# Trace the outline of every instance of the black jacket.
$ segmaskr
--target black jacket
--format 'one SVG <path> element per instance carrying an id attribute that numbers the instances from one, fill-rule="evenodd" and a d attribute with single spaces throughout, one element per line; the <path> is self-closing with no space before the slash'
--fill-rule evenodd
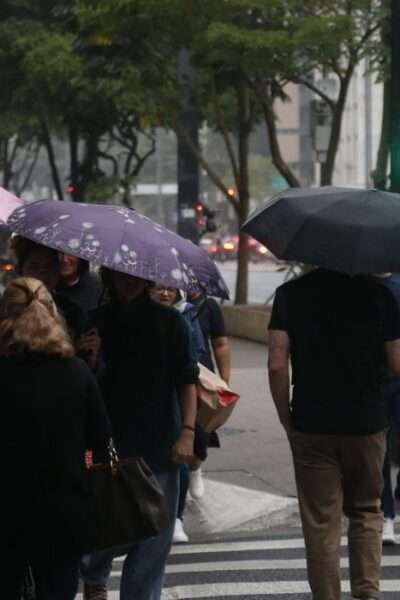
<path id="1" fill-rule="evenodd" d="M 174 309 L 154 302 L 145 294 L 127 306 L 111 303 L 100 308 L 92 315 L 93 323 L 98 329 L 102 340 L 102 358 L 105 365 L 101 379 L 103 392 L 113 429 L 114 439 L 121 454 L 127 456 L 139 454 L 144 457 L 155 471 L 174 467 L 172 460 L 172 448 L 181 430 L 181 416 L 178 400 L 180 385 L 197 383 L 198 371 L 197 364 L 192 350 L 190 329 L 182 316 Z"/>
<path id="2" fill-rule="evenodd" d="M 0 496 L 0 537 L 4 546 L 16 546 L 23 553 L 46 555 L 75 555 L 90 547 L 91 522 L 91 496 L 84 459 L 85 449 L 92 448 L 104 454 L 110 434 L 108 418 L 94 377 L 82 360 L 75 358 L 61 358 L 29 355 L 25 357 L 0 358 L 0 376 L 2 391 L 2 411 L 3 431 L 1 439 L 2 460 L 2 492 Z"/>
<path id="3" fill-rule="evenodd" d="M 72 301 L 80 307 L 85 313 L 95 309 L 98 305 L 101 294 L 101 286 L 98 277 L 87 270 L 84 270 L 75 284 L 71 286 L 61 285 L 57 286 L 57 295 Z"/>

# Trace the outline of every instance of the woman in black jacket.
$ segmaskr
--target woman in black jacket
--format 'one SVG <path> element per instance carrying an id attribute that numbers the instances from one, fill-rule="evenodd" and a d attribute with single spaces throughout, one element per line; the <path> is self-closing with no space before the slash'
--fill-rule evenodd
<path id="1" fill-rule="evenodd" d="M 0 496 L 0 579 L 3 597 L 9 600 L 19 600 L 22 582 L 28 565 L 32 565 L 38 600 L 74 600 L 77 591 L 79 559 L 82 553 L 90 547 L 92 523 L 91 518 L 91 497 L 85 466 L 85 450 L 90 449 L 104 453 L 110 435 L 108 419 L 94 377 L 84 362 L 74 356 L 73 346 L 51 296 L 44 285 L 36 279 L 18 277 L 7 286 L 2 301 L 0 328 L 0 376 L 2 387 L 2 492 Z"/>

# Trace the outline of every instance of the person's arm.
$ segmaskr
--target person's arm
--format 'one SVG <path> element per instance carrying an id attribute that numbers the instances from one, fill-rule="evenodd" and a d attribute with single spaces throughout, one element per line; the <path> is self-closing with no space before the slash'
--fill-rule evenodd
<path id="1" fill-rule="evenodd" d="M 282 330 L 275 330 L 271 329 L 269 333 L 269 341 L 268 368 L 269 382 L 272 396 L 278 415 L 279 419 L 287 434 L 290 435 L 290 375 L 289 371 L 290 349 L 290 343 L 288 334 Z"/>
<path id="2" fill-rule="evenodd" d="M 384 349 L 386 357 L 388 375 L 397 377 L 400 376 L 400 308 L 396 298 L 390 289 L 383 287 L 381 290 L 384 302 L 383 323 L 383 329 Z"/>
<path id="3" fill-rule="evenodd" d="M 385 352 L 386 356 L 389 375 L 391 376 L 400 377 L 400 339 L 396 339 L 389 341 L 385 342 Z"/>
<path id="4" fill-rule="evenodd" d="M 175 329 L 173 342 L 175 369 L 175 382 L 178 393 L 181 406 L 182 422 L 182 431 L 173 449 L 173 457 L 176 462 L 183 463 L 189 463 L 193 458 L 194 431 L 197 413 L 197 392 L 196 387 L 199 371 L 193 349 L 192 342 L 191 330 L 188 324 L 180 314 L 176 313 Z"/>
<path id="5" fill-rule="evenodd" d="M 214 358 L 220 375 L 228 384 L 230 377 L 230 351 L 228 339 L 226 335 L 224 319 L 220 305 L 213 298 L 208 298 L 206 301 L 209 313 L 209 325 L 210 339 L 213 350 Z"/>
<path id="6" fill-rule="evenodd" d="M 197 410 L 197 399 L 196 386 L 193 384 L 182 384 L 180 392 L 180 397 L 182 413 L 182 419 L 183 425 L 181 434 L 174 447 L 174 461 L 181 463 L 189 463 L 193 458 L 193 452 L 194 434 Z"/>
<path id="7" fill-rule="evenodd" d="M 230 349 L 228 339 L 226 336 L 211 338 L 211 342 L 218 371 L 222 379 L 228 384 L 230 377 L 230 370 L 231 366 Z"/>

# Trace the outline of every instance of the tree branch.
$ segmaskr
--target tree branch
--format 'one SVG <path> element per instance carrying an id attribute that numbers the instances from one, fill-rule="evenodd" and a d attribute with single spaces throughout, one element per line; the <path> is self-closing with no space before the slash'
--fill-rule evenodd
<path id="1" fill-rule="evenodd" d="M 259 85 L 253 82 L 252 86 L 261 107 L 268 133 L 268 137 L 271 150 L 272 161 L 275 167 L 286 181 L 290 187 L 300 187 L 300 181 L 283 158 L 281 153 L 276 125 L 276 119 L 272 104 L 272 100 L 267 93 L 265 83 L 259 83 Z"/>
<path id="2" fill-rule="evenodd" d="M 292 83 L 303 85 L 305 86 L 315 93 L 320 96 L 329 107 L 333 110 L 335 106 L 335 101 L 331 98 L 314 84 L 310 81 L 304 78 L 300 77 L 296 77 L 292 79 Z"/>
<path id="3" fill-rule="evenodd" d="M 372 27 L 366 30 L 364 34 L 361 38 L 357 46 L 353 49 L 354 54 L 357 58 L 359 52 L 361 51 L 364 45 L 369 38 L 373 36 L 376 32 L 380 30 L 382 23 L 378 22 Z"/>
<path id="4" fill-rule="evenodd" d="M 175 123 L 175 130 L 178 136 L 182 139 L 198 162 L 207 173 L 207 174 L 216 186 L 231 203 L 236 213 L 239 214 L 240 206 L 238 200 L 230 195 L 228 187 L 224 184 L 222 180 L 205 159 L 201 152 L 192 141 L 186 129 L 177 121 Z"/>
<path id="5" fill-rule="evenodd" d="M 119 170 L 118 166 L 118 162 L 116 158 L 110 154 L 108 154 L 105 150 L 101 151 L 99 149 L 98 156 L 104 160 L 109 161 L 112 163 L 113 167 L 113 175 L 116 176 L 118 175 L 118 170 Z"/>
<path id="6" fill-rule="evenodd" d="M 229 133 L 224 123 L 218 99 L 215 95 L 212 98 L 212 102 L 217 121 L 218 127 L 220 131 L 223 138 L 230 161 L 235 182 L 236 187 L 238 188 L 240 181 L 239 169 L 238 164 L 233 146 L 230 138 Z"/>
<path id="7" fill-rule="evenodd" d="M 140 156 L 137 154 L 135 155 L 137 160 L 136 166 L 132 172 L 132 177 L 136 177 L 139 173 L 143 165 L 148 158 L 155 153 L 156 147 L 156 141 L 157 140 L 153 139 L 152 144 L 150 148 L 144 155 Z"/>
<path id="8" fill-rule="evenodd" d="M 17 195 L 20 195 L 22 193 L 29 182 L 30 179 L 37 162 L 39 153 L 41 146 L 39 142 L 37 142 L 36 145 L 31 162 L 31 163 L 24 180 L 22 184 L 18 188 Z"/>

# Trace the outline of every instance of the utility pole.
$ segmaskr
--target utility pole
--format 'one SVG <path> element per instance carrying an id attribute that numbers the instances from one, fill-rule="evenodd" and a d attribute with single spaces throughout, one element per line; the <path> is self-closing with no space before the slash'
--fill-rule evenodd
<path id="1" fill-rule="evenodd" d="M 391 170 L 391 192 L 400 193 L 400 34 L 400 0 L 392 0 L 391 3 Z"/>
<path id="2" fill-rule="evenodd" d="M 177 230 L 179 234 L 195 243 L 199 243 L 199 233 L 197 225 L 196 205 L 199 198 L 199 167 L 196 159 L 183 140 L 178 136 L 178 159 L 177 171 L 178 183 L 177 220 Z M 190 52 L 186 49 L 182 49 L 179 54 L 178 61 L 178 80 L 182 87 L 186 89 L 186 94 L 183 98 L 179 118 L 181 127 L 185 129 L 195 147 L 199 147 L 199 119 L 198 114 L 192 102 L 191 94 L 193 75 L 190 59 Z"/>

